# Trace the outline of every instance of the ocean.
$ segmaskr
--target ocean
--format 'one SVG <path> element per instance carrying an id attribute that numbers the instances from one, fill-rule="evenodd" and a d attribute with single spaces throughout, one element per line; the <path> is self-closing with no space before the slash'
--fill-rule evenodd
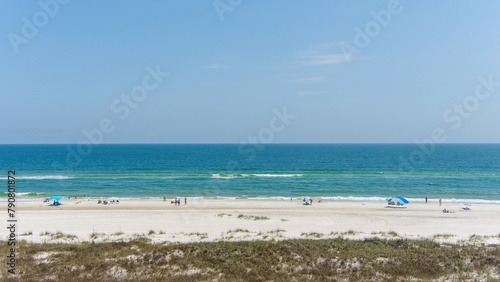
<path id="1" fill-rule="evenodd" d="M 330 200 L 367 201 L 381 201 L 388 197 L 403 196 L 413 201 L 423 201 L 425 196 L 431 199 L 442 198 L 452 202 L 487 203 L 500 204 L 500 144 L 443 144 L 419 146 L 415 144 L 205 144 L 149 144 L 85 145 L 0 145 L 0 180 L 4 182 L 5 191 L 0 198 L 4 202 L 7 198 L 7 172 L 15 169 L 17 199 L 44 198 L 53 195 L 96 197 L 145 198 L 181 197 L 219 199 L 287 199 L 308 196 Z"/>

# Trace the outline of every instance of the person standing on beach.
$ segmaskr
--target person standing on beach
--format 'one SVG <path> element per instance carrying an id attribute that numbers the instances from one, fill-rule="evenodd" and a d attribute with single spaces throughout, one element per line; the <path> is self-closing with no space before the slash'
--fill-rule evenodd
<path id="1" fill-rule="evenodd" d="M 166 200 L 166 194 L 164 194 L 163 199 L 164 203 Z"/>
<path id="2" fill-rule="evenodd" d="M 428 199 L 426 195 L 425 200 L 426 205 L 428 203 Z"/>
<path id="3" fill-rule="evenodd" d="M 187 205 L 187 199 L 188 198 L 184 197 L 184 204 Z"/>
<path id="4" fill-rule="evenodd" d="M 439 202 L 439 208 L 442 204 L 442 199 L 440 198 L 438 202 Z"/>

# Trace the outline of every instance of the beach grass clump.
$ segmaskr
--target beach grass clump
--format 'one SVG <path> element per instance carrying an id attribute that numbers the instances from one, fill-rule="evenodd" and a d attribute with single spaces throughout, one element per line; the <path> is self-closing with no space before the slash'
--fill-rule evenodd
<path id="1" fill-rule="evenodd" d="M 66 243 L 46 244 L 23 243 L 16 256 L 18 262 L 15 276 L 8 276 L 5 272 L 0 275 L 1 281 L 154 281 L 350 281 L 429 281 L 433 280 L 448 281 L 482 281 L 496 281 L 500 272 L 500 246 L 496 245 L 458 244 L 450 244 L 445 247 L 431 240 L 383 239 L 373 238 L 360 241 L 337 238 L 316 240 L 302 239 L 277 241 L 269 240 L 238 242 L 227 241 L 178 244 L 153 244 L 147 241 L 137 240 L 126 242 L 115 242 L 70 244 Z M 0 252 L 8 253 L 8 244 L 0 244 Z"/>
<path id="2" fill-rule="evenodd" d="M 236 229 L 227 231 L 228 234 L 241 233 L 249 233 L 251 232 L 247 229 L 237 228 Z"/>
<path id="3" fill-rule="evenodd" d="M 197 235 L 200 240 L 206 239 L 208 238 L 208 234 L 206 233 L 201 233 L 197 234 Z"/>
<path id="4" fill-rule="evenodd" d="M 32 231 L 29 231 L 25 232 L 19 235 L 20 236 L 28 236 L 33 235 L 33 232 Z"/>
<path id="5" fill-rule="evenodd" d="M 228 217 L 232 216 L 232 214 L 224 213 L 220 213 L 216 215 L 218 216 L 216 217 L 223 217 L 227 216 Z"/>
<path id="6" fill-rule="evenodd" d="M 256 221 L 259 220 L 268 220 L 271 218 L 264 216 L 257 216 L 251 215 L 239 214 L 237 218 L 242 219 L 247 219 Z"/>
<path id="7" fill-rule="evenodd" d="M 390 231 L 386 233 L 392 237 L 397 237 L 400 235 L 396 234 L 398 233 L 394 231 Z"/>
<path id="8" fill-rule="evenodd" d="M 200 239 L 204 239 L 208 238 L 208 234 L 207 233 L 195 232 L 190 232 L 192 233 L 188 233 L 184 235 L 191 236 L 196 236 Z"/>
<path id="9" fill-rule="evenodd" d="M 49 236 L 51 240 L 56 240 L 63 239 L 72 240 L 77 239 L 77 236 L 72 234 L 66 234 L 62 232 L 58 231 L 56 233 L 52 233 L 47 231 L 40 233 L 40 236 Z M 33 233 L 29 234 L 30 235 Z"/>
<path id="10" fill-rule="evenodd" d="M 103 237 L 107 235 L 104 233 L 100 233 L 94 232 L 89 235 L 89 236 L 91 240 L 94 240 L 100 238 L 98 237 Z"/>
<path id="11" fill-rule="evenodd" d="M 320 238 L 324 236 L 324 234 L 316 232 L 310 232 L 308 233 L 301 233 L 302 238 L 303 237 L 310 238 Z"/>
<path id="12" fill-rule="evenodd" d="M 148 233 L 148 235 L 154 235 L 157 233 L 153 230 L 149 230 Z"/>
<path id="13" fill-rule="evenodd" d="M 272 238 L 284 238 L 284 234 L 283 233 L 287 231 L 282 229 L 276 228 L 278 229 L 268 231 L 265 235 L 262 236 L 263 239 Z"/>
<path id="14" fill-rule="evenodd" d="M 66 234 L 61 232 L 57 232 L 51 235 L 51 239 L 55 240 L 60 239 L 65 239 L 72 240 L 77 239 L 77 236 L 72 234 Z"/>
<path id="15" fill-rule="evenodd" d="M 352 236 L 357 234 L 359 232 L 357 232 L 353 230 L 349 230 L 347 231 L 342 233 L 342 235 L 348 235 Z"/>
<path id="16" fill-rule="evenodd" d="M 274 234 L 278 235 L 284 232 L 286 232 L 286 230 L 277 228 L 277 229 L 266 232 L 269 234 Z"/>
<path id="17" fill-rule="evenodd" d="M 432 237 L 435 239 L 443 238 L 444 239 L 448 239 L 456 236 L 452 234 L 436 234 Z"/>

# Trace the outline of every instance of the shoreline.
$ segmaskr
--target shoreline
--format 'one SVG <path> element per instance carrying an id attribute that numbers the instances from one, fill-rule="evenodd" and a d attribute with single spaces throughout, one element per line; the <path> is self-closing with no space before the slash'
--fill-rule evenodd
<path id="1" fill-rule="evenodd" d="M 315 202 L 320 199 L 326 202 L 335 202 L 340 203 L 344 202 L 355 203 L 381 203 L 385 202 L 387 198 L 399 196 L 397 195 L 391 195 L 383 197 L 379 196 L 370 196 L 366 197 L 356 196 L 326 196 L 304 195 L 302 196 L 208 196 L 185 196 L 191 201 L 262 201 L 267 202 L 271 201 L 284 202 L 294 202 L 301 201 L 305 196 L 312 198 Z M 163 201 L 163 196 L 145 196 L 141 197 L 131 196 L 95 196 L 77 195 L 76 197 L 71 194 L 67 200 L 74 201 L 95 201 L 113 198 L 128 201 Z M 490 200 L 478 198 L 469 198 L 465 199 L 457 198 L 446 198 L 442 197 L 442 202 L 452 204 L 495 205 L 500 205 L 500 200 L 494 199 Z M 41 202 L 52 195 L 44 195 L 43 197 L 33 196 L 26 196 L 25 193 L 18 193 L 16 197 L 16 202 Z M 425 203 L 425 198 L 404 197 L 414 204 L 426 204 L 430 205 L 438 203 L 439 198 L 428 198 L 428 203 Z M 0 203 L 7 202 L 8 198 L 5 194 L 0 197 Z M 167 195 L 167 201 L 175 199 L 172 195 Z M 184 199 L 184 196 L 179 196 L 178 194 L 176 198 Z M 60 195 L 68 196 L 66 193 Z"/>
<path id="2" fill-rule="evenodd" d="M 470 242 L 493 244 L 500 244 L 500 205 L 484 204 L 472 205 L 469 211 L 461 210 L 462 204 L 443 201 L 441 208 L 435 203 L 410 203 L 406 209 L 393 209 L 385 208 L 385 202 L 325 201 L 308 206 L 302 205 L 302 201 L 266 200 L 193 200 L 189 198 L 186 206 L 182 197 L 180 206 L 176 206 L 160 199 L 137 199 L 121 200 L 119 204 L 98 205 L 96 199 L 63 199 L 61 206 L 50 206 L 40 201 L 24 201 L 17 207 L 18 229 L 18 240 L 37 243 L 61 243 L 125 241 L 140 237 L 150 239 L 153 243 L 229 241 L 277 240 L 306 238 L 323 239 L 339 237 L 358 240 L 374 237 L 382 238 L 431 239 L 441 242 L 453 243 Z M 443 214 L 444 208 L 453 212 Z"/>

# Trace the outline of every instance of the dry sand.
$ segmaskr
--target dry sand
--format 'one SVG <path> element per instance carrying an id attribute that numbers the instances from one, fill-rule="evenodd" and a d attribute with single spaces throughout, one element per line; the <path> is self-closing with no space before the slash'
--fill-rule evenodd
<path id="1" fill-rule="evenodd" d="M 54 207 L 40 201 L 27 201 L 17 202 L 18 235 L 17 239 L 32 242 L 56 242 L 109 241 L 127 240 L 139 236 L 147 237 L 158 243 L 169 242 L 189 242 L 223 240 L 243 240 L 299 238 L 332 238 L 341 236 L 345 238 L 360 239 L 368 237 L 397 238 L 401 237 L 413 239 L 426 238 L 449 242 L 477 242 L 491 244 L 500 244 L 500 205 L 473 205 L 469 211 L 461 211 L 461 205 L 443 202 L 443 206 L 439 207 L 436 203 L 412 203 L 405 209 L 393 209 L 385 208 L 385 202 L 349 202 L 331 201 L 305 206 L 301 201 L 259 200 L 188 200 L 188 204 L 177 206 L 163 200 L 141 199 L 122 200 L 119 204 L 101 205 L 97 204 L 97 199 L 62 200 L 63 205 Z M 453 213 L 443 213 L 442 208 L 450 209 Z M 64 234 L 57 236 L 58 231 Z"/>

